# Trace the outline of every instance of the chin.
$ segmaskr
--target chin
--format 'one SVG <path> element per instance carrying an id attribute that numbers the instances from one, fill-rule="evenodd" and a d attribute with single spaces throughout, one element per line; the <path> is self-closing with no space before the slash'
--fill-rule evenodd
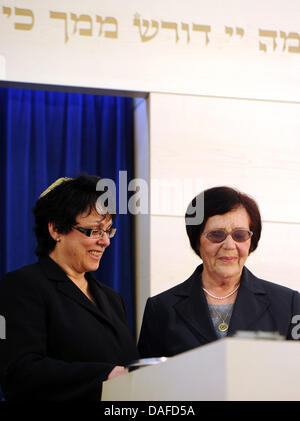
<path id="1" fill-rule="evenodd" d="M 99 262 L 97 262 L 90 264 L 86 266 L 86 272 L 89 272 L 98 270 L 100 262 L 100 259 Z"/>
<path id="2" fill-rule="evenodd" d="M 241 274 L 241 270 L 228 270 L 227 272 L 226 270 L 225 276 L 240 276 Z"/>
<path id="3" fill-rule="evenodd" d="M 240 274 L 240 272 L 239 268 L 233 267 L 231 268 L 229 267 L 225 269 L 223 267 L 222 269 L 218 271 L 220 276 L 226 277 L 235 276 L 239 274 Z"/>
<path id="4" fill-rule="evenodd" d="M 91 266 L 94 268 L 90 269 L 90 271 L 94 271 L 98 270 L 100 262 L 100 261 L 96 264 L 95 264 Z"/>

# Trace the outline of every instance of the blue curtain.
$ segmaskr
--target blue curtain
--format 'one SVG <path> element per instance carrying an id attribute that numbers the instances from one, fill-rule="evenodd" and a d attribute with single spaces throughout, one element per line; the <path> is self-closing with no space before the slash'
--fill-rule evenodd
<path id="1" fill-rule="evenodd" d="M 0 280 L 6 272 L 37 261 L 34 251 L 36 244 L 33 228 L 33 216 L 31 210 L 40 193 L 56 179 L 63 176 L 72 177 L 82 172 L 115 180 L 118 189 L 119 171 L 127 171 L 128 182 L 133 176 L 133 111 L 131 99 L 83 94 L 66 93 L 31 90 L 0 88 L 0 212 L 1 216 L 0 229 Z M 126 303 L 129 321 L 133 334 L 135 333 L 133 243 L 134 239 L 132 216 L 128 215 L 118 215 L 116 221 L 117 233 L 103 257 L 96 277 L 122 294 Z"/>

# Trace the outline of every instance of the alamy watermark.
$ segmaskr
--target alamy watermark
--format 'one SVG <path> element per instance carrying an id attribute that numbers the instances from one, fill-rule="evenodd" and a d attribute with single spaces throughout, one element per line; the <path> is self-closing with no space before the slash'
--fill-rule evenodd
<path id="1" fill-rule="evenodd" d="M 295 324 L 291 332 L 291 335 L 293 339 L 298 340 L 300 339 L 300 315 L 294 315 L 291 322 L 293 325 Z"/>
<path id="2" fill-rule="evenodd" d="M 6 339 L 6 322 L 4 316 L 0 315 L 0 339 Z"/>
<path id="3" fill-rule="evenodd" d="M 204 184 L 202 178 L 174 178 L 170 179 L 166 178 L 151 178 L 150 185 L 150 189 L 146 180 L 139 178 L 132 179 L 128 182 L 127 175 L 127 171 L 119 171 L 118 181 L 117 186 L 113 179 L 100 179 L 95 190 L 104 192 L 99 197 L 96 204 L 97 210 L 101 213 L 105 212 L 112 213 L 116 213 L 116 204 L 118 203 L 118 213 L 123 214 L 129 213 L 133 215 L 144 214 L 174 216 L 184 216 L 187 211 L 186 223 L 189 225 L 197 225 L 202 223 L 204 216 L 204 204 L 203 195 L 197 195 L 204 190 Z M 194 197 L 195 197 L 195 204 L 188 206 Z M 151 206 L 149 206 L 149 195 L 151 192 Z M 127 193 L 132 192 L 129 199 Z M 118 186 L 118 202 L 117 201 L 117 188 Z"/>

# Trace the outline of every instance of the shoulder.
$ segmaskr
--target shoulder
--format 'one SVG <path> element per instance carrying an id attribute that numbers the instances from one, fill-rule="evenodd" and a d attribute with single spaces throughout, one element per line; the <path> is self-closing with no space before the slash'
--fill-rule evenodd
<path id="1" fill-rule="evenodd" d="M 278 284 L 265 280 L 262 279 L 261 281 L 264 286 L 265 289 L 271 293 L 275 293 L 282 294 L 289 296 L 296 294 L 300 293 L 299 292 L 288 287 Z"/>
<path id="2" fill-rule="evenodd" d="M 267 292 L 274 293 L 278 293 L 288 295 L 293 295 L 293 294 L 298 292 L 288 287 L 260 278 L 254 275 L 249 269 L 245 267 L 244 269 L 245 271 L 245 276 L 246 274 L 245 280 L 248 280 L 253 286 L 262 288 Z"/>
<path id="3" fill-rule="evenodd" d="M 44 301 L 42 297 L 43 293 L 41 287 L 42 282 L 40 281 L 44 276 L 38 263 L 29 265 L 7 273 L 2 279 L 0 283 L 0 312 L 7 315 L 12 312 L 17 312 L 20 304 L 25 302 L 36 303 L 36 302 L 43 303 Z"/>
<path id="4" fill-rule="evenodd" d="M 1 282 L 0 286 L 4 286 L 8 284 L 12 284 L 13 283 L 14 285 L 21 284 L 26 282 L 26 284 L 30 283 L 36 279 L 37 278 L 44 276 L 40 265 L 38 261 L 37 263 L 31 264 L 7 273 L 4 276 L 1 281 Z"/>
<path id="5" fill-rule="evenodd" d="M 294 290 L 288 287 L 260 278 L 256 277 L 250 270 L 245 267 L 245 272 L 244 270 L 245 275 L 244 279 L 248 284 L 255 292 L 259 292 L 266 293 L 270 299 L 270 300 L 275 301 L 279 304 L 287 304 L 289 305 L 294 299 L 297 304 L 300 303 L 300 296 L 299 291 Z"/>

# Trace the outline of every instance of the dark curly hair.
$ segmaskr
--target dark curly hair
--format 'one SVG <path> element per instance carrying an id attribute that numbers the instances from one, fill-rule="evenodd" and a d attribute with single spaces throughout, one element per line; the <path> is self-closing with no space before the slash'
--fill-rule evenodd
<path id="1" fill-rule="evenodd" d="M 245 208 L 250 218 L 250 229 L 253 233 L 249 253 L 253 252 L 257 247 L 260 238 L 262 226 L 261 223 L 261 218 L 258 206 L 254 200 L 244 193 L 232 188 L 224 186 L 207 189 L 198 195 L 189 203 L 185 216 L 187 234 L 192 248 L 199 257 L 200 256 L 199 247 L 199 240 L 208 219 L 215 215 L 221 215 L 241 207 Z M 196 205 L 203 204 L 203 209 L 204 213 L 202 222 L 198 224 L 193 225 L 189 223 L 191 216 L 195 215 L 197 211 Z"/>
<path id="2" fill-rule="evenodd" d="M 91 176 L 82 174 L 75 178 L 66 179 L 44 195 L 42 194 L 37 201 L 33 210 L 35 221 L 34 231 L 36 236 L 38 245 L 35 251 L 38 257 L 47 256 L 55 247 L 56 243 L 49 233 L 48 226 L 49 222 L 53 223 L 59 233 L 66 234 L 70 232 L 75 224 L 77 216 L 87 211 L 90 213 L 95 208 L 97 200 L 101 194 L 106 193 L 106 190 L 96 190 L 97 183 L 102 179 L 96 176 Z M 116 213 L 110 213 L 113 220 L 116 216 Z"/>

